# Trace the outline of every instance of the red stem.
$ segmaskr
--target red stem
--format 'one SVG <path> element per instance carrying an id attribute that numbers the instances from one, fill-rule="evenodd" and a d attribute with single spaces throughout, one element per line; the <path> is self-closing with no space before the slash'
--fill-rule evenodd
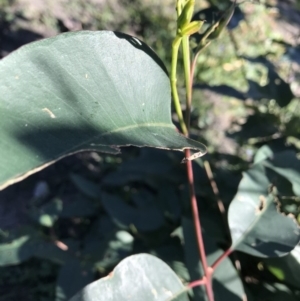
<path id="1" fill-rule="evenodd" d="M 205 285 L 206 283 L 206 278 L 202 278 L 201 280 L 197 280 L 192 282 L 188 284 L 188 288 L 193 288 L 198 286 Z"/>
<path id="2" fill-rule="evenodd" d="M 197 244 L 204 273 L 204 277 L 197 281 L 190 283 L 190 286 L 193 287 L 193 283 L 198 283 L 194 286 L 205 284 L 207 296 L 209 301 L 214 301 L 214 296 L 212 286 L 212 276 L 213 270 L 208 266 L 202 233 L 201 226 L 200 218 L 198 209 L 196 196 L 194 182 L 193 169 L 191 161 L 187 161 L 187 174 L 189 186 L 190 197 L 193 219 L 195 230 Z M 195 57 L 191 66 L 190 75 L 190 81 L 189 79 L 190 84 L 188 88 L 190 93 L 187 93 L 187 103 L 191 104 L 192 99 L 192 95 L 193 79 L 197 57 L 196 59 Z M 187 120 L 186 118 L 187 127 L 189 130 L 190 116 L 190 112 L 187 112 Z M 190 151 L 188 148 L 185 152 L 186 159 L 191 156 Z"/>
<path id="3" fill-rule="evenodd" d="M 189 190 L 190 194 L 192 211 L 197 243 L 202 264 L 204 272 L 204 278 L 198 281 L 205 280 L 204 284 L 206 287 L 207 296 L 209 301 L 214 301 L 214 298 L 212 286 L 212 277 L 213 269 L 208 266 L 204 244 L 201 227 L 200 217 L 199 215 L 196 197 L 195 189 L 194 184 L 193 169 L 191 161 L 187 161 L 187 173 L 189 185 Z M 186 149 L 185 152 L 186 157 L 190 157 L 190 150 Z"/>
<path id="4" fill-rule="evenodd" d="M 205 250 L 201 227 L 200 219 L 195 192 L 193 172 L 192 162 L 187 160 L 187 172 L 191 202 L 192 211 L 195 230 L 197 243 L 204 272 L 204 275 L 202 279 L 191 282 L 188 286 L 190 288 L 197 287 L 195 286 L 205 285 L 208 299 L 210 301 L 214 301 L 214 297 L 212 285 L 212 276 L 214 271 L 222 261 L 226 258 L 234 251 L 230 248 L 226 251 L 214 262 L 212 266 L 208 266 Z M 189 88 L 191 92 L 193 88 L 193 82 L 196 65 L 197 60 L 199 53 L 198 52 L 192 61 L 190 73 L 190 84 Z M 186 158 L 190 157 L 190 151 L 188 148 L 185 152 Z M 189 93 L 190 98 L 192 93 Z M 189 123 L 189 120 L 186 121 Z"/>
<path id="5" fill-rule="evenodd" d="M 222 261 L 230 255 L 233 251 L 233 248 L 232 250 L 231 247 L 225 251 L 212 265 L 211 267 L 213 270 L 214 271 Z"/>

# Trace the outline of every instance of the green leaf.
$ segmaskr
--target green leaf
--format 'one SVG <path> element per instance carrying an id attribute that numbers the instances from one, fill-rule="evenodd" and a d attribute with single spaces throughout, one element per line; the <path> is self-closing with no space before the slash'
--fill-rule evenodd
<path id="1" fill-rule="evenodd" d="M 78 189 L 81 192 L 88 197 L 96 199 L 99 198 L 101 191 L 99 185 L 89 180 L 78 174 L 72 173 L 70 175 L 71 180 Z"/>
<path id="2" fill-rule="evenodd" d="M 36 229 L 23 225 L 21 228 L 10 231 L 8 237 L 0 243 L 0 267 L 19 264 L 33 257 L 49 260 L 57 264 L 61 264 L 74 259 L 75 255 L 79 248 L 79 242 L 70 239 L 61 241 L 66 247 L 66 249 L 59 248 L 54 241 L 48 241 L 43 238 Z"/>
<path id="3" fill-rule="evenodd" d="M 112 273 L 108 276 L 92 283 L 74 296 L 70 301 L 115 301 L 129 300 L 136 301 L 146 301 L 150 300 L 167 301 L 167 300 L 188 301 L 187 295 L 184 292 L 184 286 L 174 272 L 161 260 L 151 255 L 145 254 L 141 254 L 128 257 L 119 263 Z"/>
<path id="4" fill-rule="evenodd" d="M 172 269 L 182 281 L 186 283 L 190 281 L 189 273 L 185 264 L 184 257 L 184 252 L 182 244 L 179 238 L 172 235 L 168 237 L 164 241 L 164 243 L 154 247 L 149 250 L 150 254 L 154 255 L 162 260 L 169 265 Z"/>
<path id="5" fill-rule="evenodd" d="M 14 240 L 10 243 L 4 244 L 0 244 L 0 266 L 10 265 L 15 264 L 21 263 L 22 261 L 26 260 L 32 256 L 34 248 L 32 244 L 30 243 L 30 239 L 29 235 L 25 236 L 25 235 Z M 19 249 L 23 248 L 22 254 L 19 253 Z"/>
<path id="6" fill-rule="evenodd" d="M 0 154 L 0 189 L 22 179 L 67 155 L 84 150 L 92 150 L 115 153 L 119 152 L 119 147 L 131 145 L 142 147 L 146 146 L 179 151 L 189 148 L 205 153 L 205 147 L 200 143 L 189 139 L 179 134 L 171 120 L 170 97 L 171 93 L 169 80 L 164 65 L 153 51 L 145 44 L 136 38 L 120 33 L 106 31 L 96 32 L 83 31 L 63 34 L 25 46 L 0 61 L 0 139 L 1 143 Z"/>
<path id="7" fill-rule="evenodd" d="M 128 232 L 122 230 L 120 231 L 115 230 L 108 233 L 106 238 L 99 239 L 96 235 L 87 237 L 85 241 L 84 246 L 81 253 L 84 258 L 90 262 L 96 263 L 96 268 L 101 271 L 106 270 L 110 271 L 113 267 L 126 257 L 132 254 L 134 239 Z"/>
<path id="8" fill-rule="evenodd" d="M 29 216 L 35 221 L 39 223 L 41 225 L 47 227 L 52 227 L 58 218 L 63 208 L 63 204 L 61 200 L 59 199 L 54 199 L 44 205 L 38 207 L 32 206 L 32 207 L 29 212 Z"/>
<path id="9" fill-rule="evenodd" d="M 300 245 L 298 245 L 291 253 L 286 256 L 282 258 L 270 258 L 263 260 L 269 270 L 278 280 L 294 287 L 300 289 Z"/>
<path id="10" fill-rule="evenodd" d="M 75 216 L 78 217 L 82 217 L 89 216 L 97 214 L 97 207 L 95 203 L 88 198 L 77 194 L 73 196 L 70 200 L 70 201 L 64 203 L 62 212 L 59 215 L 59 217 L 66 218 L 71 218 Z"/>
<path id="11" fill-rule="evenodd" d="M 289 216 L 284 216 L 279 210 L 279 206 L 278 199 L 274 192 L 269 192 L 270 183 L 264 167 L 260 162 L 244 173 L 243 178 L 240 183 L 237 194 L 229 206 L 228 219 L 232 237 L 232 247 L 237 250 L 248 253 L 255 256 L 266 257 L 274 257 L 281 256 L 291 251 L 297 244 L 300 238 L 300 232 L 295 219 Z"/>
<path id="12" fill-rule="evenodd" d="M 103 193 L 101 199 L 102 204 L 106 211 L 117 224 L 123 227 L 128 228 L 132 225 L 139 231 L 144 232 L 149 231 L 153 231 L 158 229 L 162 226 L 164 222 L 164 218 L 163 214 L 155 204 L 154 202 L 150 202 L 150 203 L 144 206 L 139 208 L 132 206 L 127 203 L 121 198 L 113 194 Z"/>
<path id="13" fill-rule="evenodd" d="M 26 260 L 34 256 L 37 246 L 42 242 L 39 236 L 37 231 L 30 227 L 24 227 L 10 231 L 8 237 L 0 243 L 0 266 L 14 265 L 21 263 Z"/>
<path id="14" fill-rule="evenodd" d="M 76 259 L 76 252 L 78 255 L 79 247 L 79 242 L 72 239 L 66 239 L 59 242 L 63 244 L 65 248 L 58 247 L 58 245 L 54 242 L 43 241 L 36 245 L 35 246 L 34 256 L 38 258 L 43 259 L 49 260 L 57 264 L 63 265 L 64 264 L 69 261 Z"/>
<path id="15" fill-rule="evenodd" d="M 259 282 L 254 284 L 252 283 L 247 285 L 250 289 L 250 299 L 248 295 L 248 300 L 254 301 L 259 300 L 281 301 L 283 300 L 286 301 L 298 301 L 300 297 L 287 286 L 281 283 L 271 283 L 263 282 L 259 281 Z M 253 293 L 253 298 L 252 296 Z"/>
<path id="16" fill-rule="evenodd" d="M 203 32 L 205 33 L 197 33 L 194 35 L 195 41 L 197 45 L 193 51 L 195 55 L 200 52 L 203 48 L 210 44 L 213 40 L 217 39 L 226 27 L 233 15 L 236 5 L 236 1 L 234 1 L 224 10 L 217 21 L 215 21 Z M 194 15 L 193 20 L 198 20 L 201 15 L 201 11 L 197 13 Z"/>
<path id="17" fill-rule="evenodd" d="M 162 183 L 180 181 L 181 183 L 185 179 L 182 173 L 182 166 L 178 165 L 179 157 L 177 153 L 171 152 L 167 152 L 157 149 L 143 148 L 140 152 L 138 157 L 123 162 L 116 171 L 108 173 L 103 179 L 102 184 L 110 186 L 123 186 L 131 182 L 142 182 L 158 190 L 162 185 Z"/>
<path id="18" fill-rule="evenodd" d="M 296 152 L 288 150 L 276 154 L 262 163 L 264 166 L 270 169 L 280 176 L 286 179 L 290 182 L 292 187 L 292 191 L 296 196 L 300 196 L 300 161 L 297 157 Z"/>
<path id="19" fill-rule="evenodd" d="M 269 158 L 272 158 L 274 154 L 273 150 L 267 145 L 265 145 L 258 149 L 254 157 L 254 163 L 258 163 L 265 160 Z"/>
<path id="20" fill-rule="evenodd" d="M 74 295 L 77 291 L 81 289 L 85 286 L 93 281 L 93 273 L 90 267 L 85 267 L 80 264 L 79 260 L 74 259 L 64 265 L 61 269 L 58 276 L 56 290 L 56 301 L 62 301 L 67 300 Z"/>

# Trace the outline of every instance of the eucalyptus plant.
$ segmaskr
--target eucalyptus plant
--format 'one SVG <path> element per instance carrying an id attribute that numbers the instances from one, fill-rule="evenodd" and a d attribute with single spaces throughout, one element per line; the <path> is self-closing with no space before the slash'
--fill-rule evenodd
<path id="1" fill-rule="evenodd" d="M 129 256 L 119 263 L 108 276 L 89 284 L 70 299 L 70 301 L 127 300 L 189 300 L 192 288 L 195 300 L 244 300 L 245 292 L 242 281 L 229 256 L 238 251 L 262 258 L 278 257 L 290 253 L 300 241 L 300 230 L 294 218 L 283 214 L 280 210 L 280 188 L 272 179 L 278 176 L 289 182 L 293 196 L 300 197 L 300 168 L 299 161 L 294 153 L 287 151 L 276 154 L 270 149 L 264 148 L 257 152 L 253 165 L 244 174 L 229 208 L 224 225 L 231 237 L 231 245 L 224 251 L 216 242 L 213 236 L 203 231 L 196 195 L 195 180 L 195 163 L 208 152 L 203 144 L 190 138 L 190 125 L 194 74 L 199 53 L 219 37 L 233 15 L 236 3 L 231 3 L 218 19 L 206 29 L 202 30 L 205 20 L 193 19 L 195 0 L 176 0 L 177 26 L 172 47 L 172 58 L 170 76 L 162 61 L 146 43 L 137 38 L 124 33 L 107 31 L 83 31 L 66 33 L 26 45 L 0 61 L 0 190 L 8 187 L 45 168 L 68 155 L 88 150 L 118 155 L 122 147 L 133 146 L 141 148 L 148 147 L 185 153 L 183 160 L 176 160 L 179 167 L 185 166 L 189 192 L 188 214 L 179 215 L 182 231 L 176 234 L 181 240 L 186 257 L 186 263 L 189 273 L 188 283 L 183 283 L 176 273 L 162 260 L 152 255 L 142 254 Z M 74 174 L 71 180 L 80 185 L 91 198 L 101 195 L 102 206 L 115 221 L 129 228 L 134 219 L 136 231 L 155 231 L 162 217 L 151 207 L 157 214 L 151 220 L 147 210 L 137 212 L 125 205 L 116 211 L 122 202 L 119 197 L 102 191 L 97 187 L 85 183 Z M 5 243 L 0 246 L 0 265 L 18 263 L 18 254 L 11 251 L 13 244 Z M 181 58 L 183 62 L 186 100 L 184 114 L 178 93 L 177 66 Z M 14 241 L 14 245 L 25 247 L 24 259 L 44 252 L 34 247 L 38 240 L 23 238 Z M 58 216 L 62 211 L 58 201 L 44 210 Z M 179 123 L 179 129 L 172 123 L 171 96 Z M 126 241 L 126 246 L 132 242 L 121 230 L 114 242 Z M 204 161 L 208 177 L 213 182 L 208 161 Z M 146 163 L 155 164 L 155 158 L 148 158 L 145 151 Z M 63 262 L 70 262 L 68 255 L 59 255 Z M 43 220 L 43 226 L 50 227 L 53 221 Z M 41 222 L 39 212 L 34 212 L 33 217 Z M 123 168 L 130 173 L 131 165 Z M 76 263 L 79 271 L 82 267 Z M 197 34 L 197 39 L 190 41 Z M 108 177 L 103 181 L 110 182 Z"/>

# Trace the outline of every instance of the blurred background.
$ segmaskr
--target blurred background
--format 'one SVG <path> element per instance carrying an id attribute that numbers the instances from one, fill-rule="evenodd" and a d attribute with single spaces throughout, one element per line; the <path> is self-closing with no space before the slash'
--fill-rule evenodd
<path id="1" fill-rule="evenodd" d="M 146 149 L 125 148 L 120 156 L 111 156 L 88 152 L 65 158 L 44 170 L 0 192 L 0 301 L 27 300 L 66 300 L 88 283 L 108 274 L 120 260 L 131 254 L 146 252 L 156 255 L 168 263 L 185 283 L 190 279 L 179 237 L 169 235 L 179 227 L 181 218 L 187 210 L 186 200 L 188 192 L 184 166 L 179 165 L 182 154 Z M 207 145 L 209 151 L 205 159 L 210 162 L 226 209 L 235 193 L 243 172 L 249 168 L 258 149 L 265 145 L 276 151 L 290 150 L 299 155 L 300 139 L 300 0 L 263 0 L 242 2 L 236 9 L 232 19 L 218 40 L 214 41 L 200 54 L 196 70 L 193 103 L 191 136 Z M 86 30 L 111 30 L 124 32 L 138 37 L 152 47 L 170 70 L 171 46 L 176 30 L 175 0 L 0 0 L 0 59 L 25 44 L 69 31 Z M 278 272 L 282 267 L 275 269 L 267 262 L 241 254 L 242 269 L 241 275 L 251 300 L 300 300 L 300 280 L 284 281 Z M 205 230 L 218 239 L 219 246 L 224 247 L 229 242 L 222 230 L 222 222 L 215 206 L 211 205 L 211 200 L 215 198 L 204 170 L 202 159 L 195 162 L 195 176 L 200 209 L 203 215 Z M 199 0 L 196 4 L 196 13 L 208 24 L 216 20 L 229 1 Z M 287 200 L 282 209 L 286 213 L 292 213 L 300 223 L 299 198 Z M 184 97 L 183 77 L 179 75 L 179 91 L 183 101 Z M 272 289 L 263 288 L 257 283 L 272 283 Z M 208 211 L 211 218 L 204 221 Z"/>

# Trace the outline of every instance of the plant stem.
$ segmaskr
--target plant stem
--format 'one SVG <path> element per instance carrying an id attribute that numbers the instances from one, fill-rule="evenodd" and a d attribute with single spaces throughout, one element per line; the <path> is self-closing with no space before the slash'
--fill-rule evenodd
<path id="1" fill-rule="evenodd" d="M 181 129 L 185 136 L 189 136 L 192 95 L 193 80 L 197 58 L 200 51 L 207 46 L 209 42 L 201 46 L 201 48 L 195 56 L 192 63 L 190 58 L 189 35 L 183 36 L 177 35 L 172 44 L 172 60 L 170 80 L 175 109 L 178 117 Z M 204 272 L 204 275 L 202 279 L 195 281 L 189 284 L 189 288 L 205 284 L 207 296 L 209 301 L 214 301 L 214 297 L 212 285 L 212 277 L 214 269 L 233 251 L 229 249 L 220 256 L 215 262 L 212 267 L 208 266 L 205 250 L 201 227 L 200 217 L 198 209 L 194 183 L 192 162 L 188 159 L 187 164 L 187 175 L 188 179 L 191 205 L 197 243 L 199 251 L 200 257 Z M 183 43 L 183 58 L 185 79 L 186 91 L 186 110 L 185 121 L 183 118 L 180 102 L 177 89 L 177 69 L 178 53 L 181 42 Z M 186 2 L 183 0 L 177 0 L 176 7 L 177 13 L 177 17 L 179 17 L 183 6 Z M 216 185 L 211 185 L 217 197 L 219 194 Z M 210 166 L 207 167 L 211 174 L 210 179 L 212 184 L 215 184 L 211 171 Z M 186 159 L 191 156 L 189 148 L 185 152 Z M 224 213 L 224 206 L 222 207 L 219 203 L 220 211 Z M 207 36 L 211 33 L 208 31 Z M 212 32 L 215 28 L 211 28 Z"/>
<path id="2" fill-rule="evenodd" d="M 197 280 L 192 282 L 188 284 L 188 288 L 193 288 L 198 286 L 205 285 L 206 281 L 206 279 L 200 279 L 202 280 Z"/>
<path id="3" fill-rule="evenodd" d="M 170 78 L 172 94 L 174 103 L 175 110 L 178 117 L 180 126 L 183 133 L 186 135 L 188 134 L 188 131 L 183 118 L 180 101 L 178 96 L 177 85 L 177 78 L 176 74 L 177 68 L 178 54 L 179 48 L 182 38 L 178 36 L 174 39 L 172 46 L 172 55 L 171 74 Z"/>
<path id="4" fill-rule="evenodd" d="M 212 274 L 221 262 L 230 255 L 233 251 L 234 250 L 230 248 L 224 252 L 212 265 L 212 266 L 208 268 Z M 193 59 L 191 66 L 190 75 L 190 87 L 192 91 L 194 75 L 197 61 L 199 55 L 201 51 L 200 51 L 198 52 L 197 52 Z M 209 180 L 213 179 L 213 177 L 209 163 L 206 160 L 204 163 Z M 216 196 L 219 196 L 219 192 L 216 185 L 212 185 L 212 188 Z M 218 204 L 220 212 L 223 213 L 224 205 L 219 203 L 219 201 L 218 200 Z M 226 223 L 227 227 L 228 227 L 227 220 Z M 228 228 L 229 233 L 231 232 Z M 195 286 L 197 286 L 196 283 Z M 201 49 L 202 50 L 205 48 Z"/>
<path id="5" fill-rule="evenodd" d="M 213 270 L 214 271 L 222 261 L 230 255 L 233 251 L 233 250 L 231 247 L 225 251 L 212 265 L 211 267 Z"/>
<path id="6" fill-rule="evenodd" d="M 192 162 L 187 160 L 187 172 L 189 187 L 191 205 L 196 236 L 200 257 L 204 272 L 204 276 L 203 278 L 206 289 L 207 295 L 209 301 L 214 301 L 214 298 L 212 286 L 212 274 L 213 270 L 208 266 L 202 233 L 201 226 L 200 217 L 197 202 L 195 190 Z M 190 117 L 192 97 L 192 90 L 190 66 L 191 66 L 190 57 L 189 36 L 182 37 L 183 47 L 183 58 L 185 78 L 186 92 L 186 121 L 187 131 L 190 127 Z M 190 149 L 185 151 L 186 158 L 190 157 Z"/>
<path id="7" fill-rule="evenodd" d="M 191 161 L 187 161 L 187 171 L 189 187 L 190 197 L 194 224 L 196 236 L 197 243 L 200 256 L 202 265 L 203 266 L 205 283 L 204 284 L 206 288 L 207 296 L 209 301 L 214 301 L 212 286 L 212 280 L 211 282 L 213 270 L 208 266 L 202 233 L 201 226 L 200 218 L 198 209 L 196 196 L 194 182 L 192 163 Z M 190 151 L 189 149 L 185 151 L 186 158 L 190 156 Z"/>
<path id="8" fill-rule="evenodd" d="M 188 131 L 189 133 L 190 125 L 191 104 L 192 102 L 192 91 L 190 75 L 191 75 L 190 68 L 190 55 L 189 42 L 189 38 L 190 37 L 186 36 L 182 38 L 183 49 L 183 53 L 184 71 L 185 75 L 186 95 L 186 108 L 185 123 Z"/>

